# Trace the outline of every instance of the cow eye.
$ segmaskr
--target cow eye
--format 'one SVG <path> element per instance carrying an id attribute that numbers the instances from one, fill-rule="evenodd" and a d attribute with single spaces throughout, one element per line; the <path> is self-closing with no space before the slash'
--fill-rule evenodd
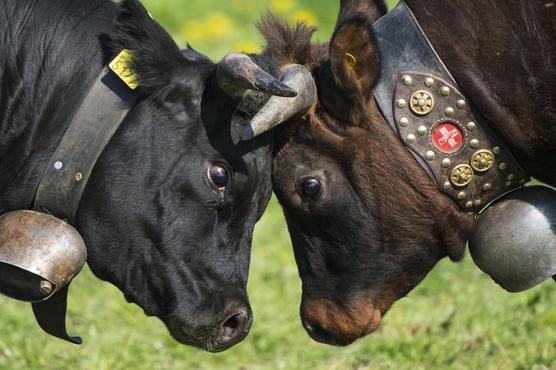
<path id="1" fill-rule="evenodd" d="M 229 176 L 228 172 L 224 167 L 216 165 L 214 165 L 209 168 L 208 174 L 210 179 L 214 185 L 220 189 L 218 190 L 223 190 L 227 185 L 229 180 Z"/>
<path id="2" fill-rule="evenodd" d="M 301 185 L 301 193 L 304 198 L 313 200 L 320 194 L 321 190 L 321 184 L 319 180 L 314 178 L 310 178 L 303 181 Z"/>

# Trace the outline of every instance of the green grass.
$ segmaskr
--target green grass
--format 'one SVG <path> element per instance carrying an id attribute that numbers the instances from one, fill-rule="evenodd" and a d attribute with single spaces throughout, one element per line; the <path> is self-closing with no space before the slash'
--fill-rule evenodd
<path id="1" fill-rule="evenodd" d="M 378 332 L 346 348 L 338 348 L 317 344 L 308 337 L 301 326 L 298 313 L 300 286 L 287 232 L 279 207 L 274 200 L 262 220 L 257 226 L 249 284 L 249 293 L 255 316 L 254 324 L 250 335 L 243 343 L 222 354 L 212 354 L 180 345 L 171 339 L 163 325 L 155 318 L 146 318 L 138 307 L 127 304 L 117 288 L 95 279 L 87 269 L 73 283 L 70 295 L 70 332 L 84 336 L 84 346 L 76 347 L 48 337 L 36 326 L 29 306 L 0 296 L 0 369 L 240 369 L 244 370 L 267 369 L 451 369 L 556 369 L 556 284 L 550 281 L 525 293 L 511 294 L 504 292 L 474 266 L 469 258 L 457 265 L 443 260 L 420 286 L 393 307 Z M 152 14 L 174 33 L 181 44 L 185 42 L 184 23 L 206 19 L 215 11 L 228 15 L 233 22 L 232 28 L 223 35 L 193 45 L 217 60 L 235 43 L 244 42 L 263 44 L 251 25 L 271 2 L 252 0 L 148 0 L 147 4 Z M 338 0 L 297 0 L 285 16 L 306 8 L 313 13 L 322 29 L 317 36 L 323 40 L 328 39 L 334 25 Z"/>
<path id="2" fill-rule="evenodd" d="M 346 348 L 336 348 L 315 343 L 304 332 L 298 317 L 300 286 L 288 236 L 279 207 L 274 200 L 267 213 L 258 225 L 254 245 L 249 291 L 255 319 L 251 334 L 243 343 L 223 353 L 211 354 L 177 344 L 170 338 L 162 324 L 155 318 L 146 318 L 137 306 L 126 304 L 120 292 L 112 286 L 95 279 L 87 269 L 74 282 L 71 289 L 69 318 L 71 332 L 84 336 L 85 343 L 80 348 L 50 338 L 36 326 L 29 306 L 1 297 L 0 369 L 273 369 L 556 369 L 556 323 L 555 284 L 549 281 L 536 288 L 521 294 L 506 294 L 468 260 L 458 265 L 444 260 L 409 297 L 398 302 L 386 317 L 382 329 Z"/>

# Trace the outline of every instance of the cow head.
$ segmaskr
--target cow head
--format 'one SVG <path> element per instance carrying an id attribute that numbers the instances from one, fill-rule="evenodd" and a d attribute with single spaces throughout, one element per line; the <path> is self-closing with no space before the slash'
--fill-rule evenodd
<path id="1" fill-rule="evenodd" d="M 96 165 L 78 211 L 77 225 L 88 246 L 88 263 L 97 276 L 114 284 L 122 290 L 127 300 L 141 306 L 147 315 L 159 316 L 178 341 L 216 352 L 226 349 L 245 338 L 253 321 L 246 290 L 251 240 L 255 222 L 260 218 L 271 194 L 271 136 L 265 135 L 242 143 L 238 138 L 242 124 L 272 95 L 293 96 L 295 92 L 270 75 L 244 54 L 232 54 L 216 65 L 192 49 L 180 50 L 171 38 L 137 1 L 127 0 L 121 4 L 115 32 L 110 41 L 111 55 L 127 48 L 133 52 L 133 67 L 140 80 L 139 97 Z"/>
<path id="2" fill-rule="evenodd" d="M 379 77 L 380 56 L 375 44 L 371 24 L 386 11 L 383 5 L 369 1 L 342 1 L 340 14 L 335 31 L 329 44 L 311 45 L 310 40 L 313 29 L 300 25 L 292 30 L 270 16 L 259 27 L 269 43 L 265 53 L 282 64 L 294 62 L 308 66 L 316 82 L 319 100 L 304 114 L 289 120 L 278 135 L 273 164 L 274 189 L 284 209 L 303 286 L 301 314 L 306 331 L 317 341 L 338 345 L 346 345 L 378 328 L 384 315 L 395 301 L 404 296 L 417 285 L 441 258 L 447 255 L 456 261 L 462 257 L 472 218 L 459 212 L 450 199 L 443 195 L 386 122 L 373 99 L 373 88 Z"/>

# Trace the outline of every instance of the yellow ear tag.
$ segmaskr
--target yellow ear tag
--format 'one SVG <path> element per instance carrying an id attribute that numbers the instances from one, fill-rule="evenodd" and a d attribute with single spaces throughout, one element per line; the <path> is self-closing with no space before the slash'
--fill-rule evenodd
<path id="1" fill-rule="evenodd" d="M 345 53 L 346 61 L 349 66 L 353 69 L 356 67 L 357 63 L 357 59 L 350 53 Z"/>
<path id="2" fill-rule="evenodd" d="M 139 85 L 139 79 L 135 72 L 131 67 L 132 56 L 132 52 L 130 50 L 124 49 L 110 62 L 109 67 L 130 89 L 135 90 Z"/>

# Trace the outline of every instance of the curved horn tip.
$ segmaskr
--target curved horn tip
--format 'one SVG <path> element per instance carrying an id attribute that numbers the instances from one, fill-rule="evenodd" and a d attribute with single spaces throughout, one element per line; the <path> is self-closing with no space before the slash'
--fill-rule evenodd
<path id="1" fill-rule="evenodd" d="M 295 98 L 287 98 L 276 96 L 271 97 L 268 101 L 251 120 L 248 126 L 244 128 L 241 134 L 241 139 L 246 140 L 268 131 L 298 114 L 306 111 L 314 104 L 317 99 L 317 95 L 315 82 L 310 72 L 306 67 L 297 64 L 293 64 L 285 67 L 282 83 L 290 86 L 300 93 Z"/>
<path id="2" fill-rule="evenodd" d="M 251 125 L 250 124 L 246 124 L 242 129 L 239 136 L 241 141 L 247 141 L 252 139 L 257 136 L 254 131 Z"/>
<path id="3" fill-rule="evenodd" d="M 290 87 L 276 79 L 274 80 L 269 80 L 267 85 L 265 86 L 258 83 L 254 85 L 261 91 L 265 92 L 274 96 L 287 97 L 295 97 L 299 94 L 296 90 Z"/>
<path id="4" fill-rule="evenodd" d="M 271 95 L 285 97 L 294 97 L 298 95 L 296 91 L 268 73 L 253 61 L 248 55 L 241 53 L 230 53 L 224 57 L 217 67 L 217 80 L 220 86 L 231 96 L 242 96 L 246 90 L 253 90 L 263 92 Z"/>

